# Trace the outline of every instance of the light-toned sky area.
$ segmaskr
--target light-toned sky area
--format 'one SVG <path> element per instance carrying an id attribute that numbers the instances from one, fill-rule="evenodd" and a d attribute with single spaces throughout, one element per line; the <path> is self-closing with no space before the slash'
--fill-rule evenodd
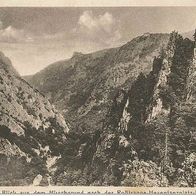
<path id="1" fill-rule="evenodd" d="M 196 7 L 142 7 L 128 7 L 120 8 L 114 7 L 116 8 L 0 8 L 0 51 L 10 58 L 15 67 L 21 75 L 25 75 L 34 74 L 53 62 L 71 57 L 74 51 L 86 53 L 106 48 L 115 47 L 123 44 L 137 36 L 147 32 L 159 32 L 168 33 L 173 30 L 177 30 L 180 32 L 187 32 L 196 28 Z"/>

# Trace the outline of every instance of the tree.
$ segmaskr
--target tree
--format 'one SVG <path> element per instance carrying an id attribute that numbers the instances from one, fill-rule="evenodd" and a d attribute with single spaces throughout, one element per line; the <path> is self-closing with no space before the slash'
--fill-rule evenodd
<path id="1" fill-rule="evenodd" d="M 177 183 L 182 184 L 182 182 L 185 186 L 194 187 L 195 187 L 196 183 L 196 154 L 194 151 L 193 153 L 189 154 L 185 160 L 182 165 L 183 167 L 179 169 L 178 170 L 178 176 L 179 182 Z M 183 183 L 184 182 L 186 183 Z"/>
<path id="2" fill-rule="evenodd" d="M 195 31 L 193 35 L 195 43 L 196 41 L 196 28 Z"/>

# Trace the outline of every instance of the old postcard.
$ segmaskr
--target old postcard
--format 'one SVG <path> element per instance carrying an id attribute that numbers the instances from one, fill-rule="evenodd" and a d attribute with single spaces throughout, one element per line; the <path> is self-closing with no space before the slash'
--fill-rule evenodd
<path id="1" fill-rule="evenodd" d="M 13 0 L 9 1 L 1 0 L 0 5 L 0 193 L 4 194 L 19 193 L 82 194 L 90 193 L 95 194 L 155 194 L 159 193 L 172 194 L 196 194 L 196 16 L 196 1 L 160 1 L 128 0 L 104 1 L 38 0 Z"/>

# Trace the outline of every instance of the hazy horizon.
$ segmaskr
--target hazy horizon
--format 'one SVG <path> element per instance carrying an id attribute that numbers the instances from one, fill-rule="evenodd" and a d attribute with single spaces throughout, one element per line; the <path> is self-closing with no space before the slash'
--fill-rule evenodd
<path id="1" fill-rule="evenodd" d="M 74 51 L 85 53 L 88 53 L 107 48 L 120 46 L 135 37 L 143 34 L 147 32 L 154 33 L 169 33 L 174 30 L 181 32 L 187 32 L 193 30 L 196 25 L 196 7 L 141 7 L 107 8 L 109 7 L 101 8 L 67 8 L 0 8 L 0 41 L 1 51 L 10 58 L 14 66 L 21 75 L 30 75 L 39 71 L 51 63 L 71 57 Z"/>

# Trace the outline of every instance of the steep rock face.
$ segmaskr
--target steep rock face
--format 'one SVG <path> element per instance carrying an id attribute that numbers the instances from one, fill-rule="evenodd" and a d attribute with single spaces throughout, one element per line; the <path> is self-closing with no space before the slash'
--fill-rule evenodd
<path id="1" fill-rule="evenodd" d="M 101 141 L 93 158 L 93 168 L 95 168 L 95 174 L 99 180 L 92 183 L 111 185 L 143 186 L 164 186 L 168 183 L 166 177 L 159 171 L 157 163 L 151 161 L 156 161 L 149 158 L 153 155 L 149 151 L 154 143 L 152 135 L 145 126 L 145 123 L 149 117 L 148 116 L 150 112 L 148 111 L 151 106 L 151 104 L 157 95 L 156 89 L 157 85 L 160 81 L 162 60 L 161 58 L 155 58 L 153 65 L 153 69 L 149 75 L 140 74 L 137 79 L 132 85 L 130 90 L 127 92 L 122 92 L 117 95 L 114 101 L 113 109 L 110 112 L 109 119 L 106 123 L 106 127 L 101 135 Z M 135 178 L 135 180 L 131 180 L 131 178 Z M 137 173 L 140 173 L 137 178 Z M 142 173 L 144 169 L 146 172 Z M 150 137 L 152 141 L 149 141 Z"/>
<path id="2" fill-rule="evenodd" d="M 0 149 L 0 162 L 1 160 L 0 181 L 0 185 L 14 185 L 31 184 L 36 175 L 45 175 L 49 172 L 49 168 L 51 159 L 60 156 L 60 152 L 66 139 L 66 134 L 69 130 L 63 118 L 55 109 L 44 96 L 30 86 L 27 82 L 20 78 L 12 66 L 10 60 L 2 54 L 0 56 L 0 138 L 1 142 Z"/>
<path id="3" fill-rule="evenodd" d="M 162 62 L 158 62 L 161 63 L 158 65 L 162 65 L 161 69 L 158 74 L 158 79 L 153 91 L 154 91 L 152 105 L 151 103 L 147 110 L 149 114 L 146 121 L 150 121 L 162 112 L 162 113 L 169 114 L 170 110 L 169 106 L 165 108 L 164 109 L 163 102 L 163 101 L 161 97 L 161 89 L 166 88 L 168 80 L 168 77 L 171 72 L 170 67 L 168 63 L 168 60 L 164 59 L 163 58 Z"/>
<path id="4" fill-rule="evenodd" d="M 63 111 L 65 118 L 69 120 L 70 124 L 75 127 L 77 132 L 94 132 L 94 130 L 100 129 L 102 124 L 109 109 L 117 89 L 121 88 L 128 89 L 129 87 L 139 74 L 140 72 L 149 73 L 151 69 L 151 65 L 154 57 L 158 55 L 161 47 L 165 48 L 169 37 L 167 34 L 144 34 L 143 36 L 139 36 L 121 47 L 101 51 L 90 54 L 81 54 L 75 53 L 71 59 L 55 63 L 31 77 L 26 78 L 31 84 L 48 97 L 56 106 L 59 110 Z"/>
<path id="5" fill-rule="evenodd" d="M 10 70 L 12 72 L 16 75 L 19 76 L 19 74 L 18 73 L 12 65 L 12 64 L 9 58 L 7 57 L 0 51 L 0 60 L 1 66 L 3 66 L 6 70 Z"/>
<path id="6" fill-rule="evenodd" d="M 140 73 L 136 80 L 131 84 L 129 89 L 125 89 L 118 90 L 113 99 L 113 101 L 102 125 L 102 129 L 91 136 L 90 134 L 79 136 L 83 139 L 79 141 L 73 139 L 71 145 L 76 146 L 74 154 L 71 155 L 72 163 L 76 162 L 73 168 L 67 164 L 57 163 L 62 167 L 56 175 L 56 182 L 62 185 L 64 184 L 73 185 L 75 181 L 82 185 L 113 185 L 136 186 L 195 186 L 196 182 L 195 169 L 195 141 L 196 113 L 194 87 L 194 77 L 195 73 L 194 66 L 194 43 L 187 39 L 183 39 L 178 33 L 174 32 L 170 35 L 169 42 L 167 46 L 153 62 L 152 70 L 149 74 L 145 73 Z M 65 163 L 66 158 L 63 158 Z"/>
<path id="7" fill-rule="evenodd" d="M 101 135 L 100 143 L 94 156 L 94 166 L 96 170 L 97 179 L 100 179 L 97 184 L 111 184 L 115 185 L 124 184 L 132 186 L 138 183 L 142 186 L 164 186 L 168 185 L 185 186 L 195 186 L 196 182 L 195 172 L 187 170 L 187 160 L 189 156 L 194 156 L 195 150 L 195 145 L 193 144 L 195 140 L 196 114 L 194 87 L 193 83 L 195 72 L 194 66 L 195 62 L 193 54 L 194 48 L 194 43 L 188 39 L 184 39 L 174 31 L 171 35 L 167 48 L 159 57 L 154 59 L 153 68 L 149 75 L 140 74 L 137 79 L 132 85 L 128 93 L 123 94 L 122 99 L 115 99 L 114 105 L 115 111 L 110 112 L 110 119 L 106 124 L 105 130 Z M 116 100 L 120 100 L 120 104 L 116 105 Z M 196 161 L 192 158 L 192 165 Z M 192 170 L 195 170 L 195 166 L 193 166 Z M 151 173 L 151 177 L 148 177 L 149 173 Z M 136 173 L 140 173 L 138 177 Z"/>

